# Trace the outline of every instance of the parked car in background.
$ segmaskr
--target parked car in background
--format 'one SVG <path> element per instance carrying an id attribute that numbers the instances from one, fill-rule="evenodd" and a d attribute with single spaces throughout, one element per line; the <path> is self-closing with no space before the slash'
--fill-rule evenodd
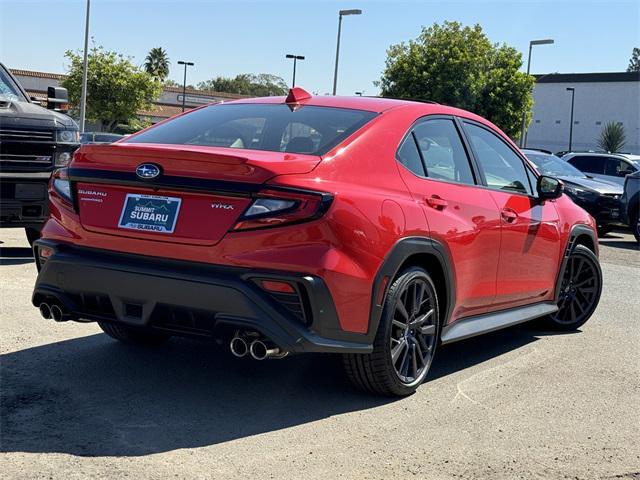
<path id="1" fill-rule="evenodd" d="M 442 105 L 379 98 L 314 96 L 296 87 L 287 96 L 250 99 L 206 106 L 149 128 L 113 145 L 82 145 L 68 168 L 58 171 L 50 187 L 51 216 L 34 248 L 38 274 L 32 301 L 45 319 L 96 321 L 106 334 L 128 344 L 159 344 L 176 335 L 222 340 L 237 357 L 250 356 L 257 360 L 311 352 L 340 353 L 348 376 L 356 386 L 383 395 L 410 395 L 426 377 L 439 344 L 449 343 L 538 318 L 550 329 L 573 332 L 586 322 L 596 309 L 602 288 L 595 220 L 563 193 L 560 179 L 539 174 L 510 139 L 494 125 L 473 113 Z"/>
<path id="2" fill-rule="evenodd" d="M 623 191 L 622 186 L 616 183 L 589 177 L 569 163 L 552 154 L 542 151 L 524 148 L 523 152 L 536 167 L 541 174 L 553 176 L 561 179 L 564 183 L 565 193 L 578 205 L 585 209 L 596 221 L 599 235 L 603 235 L 609 232 L 614 225 L 621 222 L 621 206 L 620 201 Z"/>
<path id="3" fill-rule="evenodd" d="M 107 144 L 112 143 L 124 138 L 124 135 L 116 134 L 112 133 L 94 132 L 85 132 L 80 135 L 80 144 Z"/>
<path id="4" fill-rule="evenodd" d="M 640 170 L 640 156 L 636 155 L 616 153 L 617 154 L 605 153 L 585 153 L 573 152 L 563 155 L 562 159 L 568 162 L 581 171 L 595 178 L 601 179 L 617 183 L 622 186 L 626 175 L 634 173 Z"/>
<path id="5" fill-rule="evenodd" d="M 640 172 L 628 175 L 625 179 L 624 192 L 621 201 L 622 212 L 623 220 L 632 230 L 637 242 L 640 243 Z"/>
<path id="6" fill-rule="evenodd" d="M 53 170 L 67 165 L 73 153 L 79 145 L 79 134 L 77 125 L 70 117 L 64 114 L 68 109 L 68 97 L 66 89 L 58 87 L 48 87 L 47 109 L 41 106 L 30 98 L 8 69 L 0 62 L 0 227 L 24 227 L 30 244 L 39 236 L 40 230 L 48 215 L 48 202 L 47 187 Z"/>

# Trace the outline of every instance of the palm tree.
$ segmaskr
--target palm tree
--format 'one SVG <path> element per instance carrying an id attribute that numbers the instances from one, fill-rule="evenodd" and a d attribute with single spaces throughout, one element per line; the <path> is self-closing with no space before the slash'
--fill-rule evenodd
<path id="1" fill-rule="evenodd" d="M 145 60 L 144 69 L 152 76 L 160 80 L 164 80 L 168 75 L 170 62 L 166 51 L 161 47 L 155 47 L 150 50 Z"/>
<path id="2" fill-rule="evenodd" d="M 618 152 L 623 148 L 626 142 L 624 127 L 620 122 L 608 122 L 603 128 L 599 139 L 598 140 L 598 146 L 604 151 L 613 153 Z"/>

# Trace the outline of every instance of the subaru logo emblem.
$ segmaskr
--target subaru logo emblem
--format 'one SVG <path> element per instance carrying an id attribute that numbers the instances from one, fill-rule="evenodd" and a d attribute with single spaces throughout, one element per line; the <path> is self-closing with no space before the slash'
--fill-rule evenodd
<path id="1" fill-rule="evenodd" d="M 136 174 L 139 178 L 148 180 L 149 179 L 153 179 L 159 176 L 161 172 L 160 166 L 153 164 L 149 163 L 145 163 L 140 165 L 136 169 Z"/>

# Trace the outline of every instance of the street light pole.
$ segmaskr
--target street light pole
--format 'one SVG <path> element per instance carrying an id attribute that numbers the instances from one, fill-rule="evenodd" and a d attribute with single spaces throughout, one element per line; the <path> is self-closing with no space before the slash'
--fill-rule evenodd
<path id="1" fill-rule="evenodd" d="M 538 45 L 553 44 L 555 40 L 551 39 L 542 39 L 540 40 L 534 40 L 530 41 L 529 46 L 528 58 L 527 63 L 527 75 L 530 75 L 530 71 L 532 48 L 534 45 Z M 522 121 L 520 140 L 520 147 L 523 148 L 526 146 L 525 138 L 527 129 L 526 124 L 526 112 L 523 112 Z"/>
<path id="2" fill-rule="evenodd" d="M 88 65 L 88 48 L 89 30 L 90 8 L 90 0 L 87 0 L 85 31 L 84 45 L 83 62 L 83 70 L 81 94 L 80 105 L 80 132 L 84 133 L 85 129 L 86 103 L 87 91 Z"/>
<path id="3" fill-rule="evenodd" d="M 182 111 L 183 112 L 185 111 L 186 91 L 186 82 L 187 68 L 188 66 L 192 66 L 195 64 L 192 62 L 178 61 L 177 63 L 180 65 L 184 65 L 184 69 L 183 88 Z"/>
<path id="4" fill-rule="evenodd" d="M 295 87 L 296 67 L 297 60 L 304 60 L 305 56 L 296 55 L 292 54 L 286 54 L 286 58 L 291 59 L 293 59 L 293 72 L 292 87 Z"/>
<path id="5" fill-rule="evenodd" d="M 362 10 L 358 9 L 352 9 L 348 10 L 339 10 L 339 19 L 336 51 L 335 64 L 333 85 L 333 89 L 332 93 L 335 97 L 336 94 L 339 57 L 340 45 L 341 31 L 342 17 L 349 15 L 358 15 L 362 14 Z"/>
<path id="6" fill-rule="evenodd" d="M 566 90 L 571 92 L 572 97 L 571 98 L 571 109 L 570 122 L 569 143 L 569 149 L 568 147 L 569 152 L 572 151 L 572 135 L 573 131 L 574 115 L 574 108 L 575 88 L 573 87 L 567 87 Z"/>

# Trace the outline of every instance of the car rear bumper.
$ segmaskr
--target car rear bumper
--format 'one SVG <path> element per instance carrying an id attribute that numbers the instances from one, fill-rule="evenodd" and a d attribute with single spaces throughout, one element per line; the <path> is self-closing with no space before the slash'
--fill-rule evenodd
<path id="1" fill-rule="evenodd" d="M 34 246 L 39 272 L 32 299 L 35 307 L 46 301 L 61 304 L 69 319 L 112 322 L 189 336 L 219 337 L 222 332 L 235 329 L 257 330 L 282 349 L 292 352 L 369 352 L 373 348 L 364 335 L 342 331 L 331 295 L 323 280 L 315 276 L 256 270 L 125 254 L 86 248 L 39 239 Z M 260 280 L 286 281 L 295 287 L 295 294 L 270 293 L 263 289 Z M 41 247 L 50 247 L 54 253 L 43 262 L 39 254 Z"/>

